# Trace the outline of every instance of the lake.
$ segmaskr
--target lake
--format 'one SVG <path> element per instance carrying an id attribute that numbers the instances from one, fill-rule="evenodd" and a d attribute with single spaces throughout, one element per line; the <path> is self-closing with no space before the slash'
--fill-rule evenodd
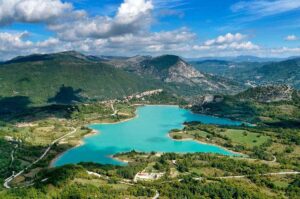
<path id="1" fill-rule="evenodd" d="M 137 108 L 137 117 L 128 121 L 114 124 L 96 124 L 88 126 L 100 133 L 84 138 L 84 144 L 78 147 L 68 150 L 55 160 L 52 166 L 59 166 L 72 163 L 87 162 L 92 162 L 104 164 L 122 165 L 126 164 L 111 158 L 114 154 L 133 150 L 141 152 L 164 152 L 187 153 L 201 152 L 206 153 L 215 153 L 225 155 L 237 155 L 225 149 L 214 145 L 204 144 L 194 141 L 177 141 L 173 140 L 168 137 L 168 132 L 173 129 L 183 129 L 183 122 L 194 121 L 198 121 L 207 124 L 232 125 L 241 125 L 241 122 L 234 121 L 227 119 L 197 114 L 192 113 L 188 110 L 180 108 L 177 106 L 143 106 Z"/>

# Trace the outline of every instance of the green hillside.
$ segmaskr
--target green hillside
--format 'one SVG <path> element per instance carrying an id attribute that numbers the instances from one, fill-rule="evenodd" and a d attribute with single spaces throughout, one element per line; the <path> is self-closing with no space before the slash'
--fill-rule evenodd
<path id="1" fill-rule="evenodd" d="M 293 58 L 284 61 L 272 62 L 234 62 L 218 60 L 209 60 L 194 62 L 190 62 L 194 67 L 200 71 L 222 76 L 239 82 L 247 85 L 251 84 L 252 85 L 287 84 L 299 89 L 300 87 L 300 58 Z"/>
<path id="2" fill-rule="evenodd" d="M 123 62 L 127 64 L 123 64 L 122 68 L 135 74 L 142 76 L 149 76 L 156 79 L 161 80 L 165 84 L 166 84 L 176 93 L 186 96 L 190 96 L 201 95 L 209 93 L 220 94 L 238 93 L 244 89 L 244 86 L 237 82 L 221 76 L 208 74 L 198 70 L 184 60 L 178 56 L 174 55 L 164 55 L 157 57 L 135 57 Z"/>
<path id="3" fill-rule="evenodd" d="M 253 88 L 234 96 L 215 96 L 211 101 L 200 101 L 192 108 L 194 112 L 199 112 L 199 113 L 215 115 L 253 123 L 265 124 L 273 126 L 287 127 L 294 126 L 300 127 L 300 96 L 299 91 L 293 89 L 287 86 L 264 86 L 262 87 Z"/>
<path id="4" fill-rule="evenodd" d="M 152 59 L 146 60 L 142 62 L 142 66 L 143 64 L 145 68 L 152 66 L 157 70 L 160 72 L 161 71 L 167 70 L 171 67 L 178 63 L 180 61 L 180 57 L 173 55 L 163 55 L 165 56 L 156 57 Z"/>
<path id="5" fill-rule="evenodd" d="M 190 62 L 190 64 L 194 66 L 197 70 L 208 73 L 216 75 L 219 75 L 228 78 L 236 80 L 241 80 L 249 78 L 248 74 L 247 76 L 248 71 L 255 70 L 256 70 L 267 63 L 263 62 L 237 62 L 221 60 L 206 60 L 202 61 L 198 61 Z"/>
<path id="6" fill-rule="evenodd" d="M 79 101 L 82 99 L 95 100 L 122 97 L 137 92 L 159 87 L 154 81 L 148 81 L 144 78 L 138 76 L 110 66 L 94 60 L 74 52 L 62 53 L 46 55 L 34 55 L 26 57 L 19 57 L 10 61 L 0 65 L 0 96 L 3 98 L 21 96 L 29 97 L 29 100 L 34 104 L 44 104 L 48 102 L 58 102 Z"/>
<path id="7" fill-rule="evenodd" d="M 255 70 L 254 75 L 259 76 L 260 76 L 259 81 L 263 83 L 268 82 L 284 84 L 288 84 L 293 86 L 297 88 L 300 88 L 300 58 L 295 58 L 297 59 L 292 59 L 280 62 L 271 63 L 264 66 L 260 68 L 256 71 Z"/>

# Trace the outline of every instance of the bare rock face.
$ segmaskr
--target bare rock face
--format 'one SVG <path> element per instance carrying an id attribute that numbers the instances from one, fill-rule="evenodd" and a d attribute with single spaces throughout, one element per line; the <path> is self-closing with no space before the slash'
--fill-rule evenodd
<path id="1" fill-rule="evenodd" d="M 295 92 L 296 96 L 298 92 L 294 90 L 291 86 L 285 85 L 269 85 L 265 86 L 262 86 L 249 89 L 246 91 L 239 94 L 238 97 L 243 100 L 252 100 L 260 102 L 267 103 L 283 101 L 291 101 Z"/>
<path id="2" fill-rule="evenodd" d="M 177 83 L 184 84 L 190 86 L 197 87 L 201 87 L 203 91 L 213 92 L 222 90 L 228 91 L 232 89 L 232 85 L 228 82 L 221 79 L 215 79 L 214 76 L 203 73 L 197 70 L 192 66 L 184 61 L 184 60 L 177 56 L 171 55 L 165 55 L 163 56 L 157 57 L 145 60 L 141 63 L 142 69 L 138 72 L 141 74 L 145 74 L 154 76 L 156 78 L 168 83 Z"/>
<path id="3" fill-rule="evenodd" d="M 169 73 L 167 77 L 167 78 L 164 79 L 165 82 L 174 82 L 190 84 L 199 82 L 198 78 L 205 78 L 205 76 L 201 73 L 195 69 L 191 66 L 184 62 L 185 61 L 180 60 L 173 66 L 169 68 L 168 73 Z"/>
<path id="4" fill-rule="evenodd" d="M 221 78 L 217 78 L 213 75 L 206 74 L 199 71 L 178 56 L 172 55 L 164 55 L 159 57 L 137 56 L 125 59 L 121 59 L 109 60 L 110 64 L 118 68 L 121 68 L 127 71 L 132 72 L 141 76 L 145 76 L 154 78 L 161 81 L 168 83 L 172 83 L 184 85 L 192 87 L 196 87 L 202 90 L 210 93 L 221 92 L 225 91 L 227 94 L 229 91 L 241 89 L 240 87 L 227 80 Z"/>
<path id="5" fill-rule="evenodd" d="M 223 96 L 215 95 L 206 95 L 202 96 L 199 96 L 196 100 L 196 98 L 193 99 L 195 100 L 191 103 L 197 105 L 201 105 L 215 103 L 219 103 L 223 101 L 224 99 L 224 97 Z"/>

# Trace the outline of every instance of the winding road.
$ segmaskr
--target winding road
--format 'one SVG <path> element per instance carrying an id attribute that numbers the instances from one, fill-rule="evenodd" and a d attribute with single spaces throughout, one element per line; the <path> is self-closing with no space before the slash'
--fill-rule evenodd
<path id="1" fill-rule="evenodd" d="M 50 143 L 50 144 L 43 154 L 36 160 L 32 163 L 27 166 L 27 167 L 16 174 L 15 175 L 13 171 L 13 174 L 11 176 L 6 179 L 5 180 L 3 186 L 8 189 L 10 189 L 9 183 L 14 179 L 19 176 L 27 170 L 32 166 L 37 163 L 45 157 L 49 152 L 54 144 L 55 144 L 66 137 L 67 137 L 75 133 L 76 133 L 77 129 L 73 127 L 71 127 L 72 131 L 69 133 L 57 139 Z M 12 161 L 13 159 L 13 154 L 12 156 Z"/>

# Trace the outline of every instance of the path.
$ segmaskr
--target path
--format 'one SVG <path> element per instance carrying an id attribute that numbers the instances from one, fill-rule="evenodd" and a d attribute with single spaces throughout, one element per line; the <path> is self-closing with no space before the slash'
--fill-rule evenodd
<path id="1" fill-rule="evenodd" d="M 255 176 L 270 176 L 285 175 L 296 175 L 300 174 L 300 172 L 292 171 L 290 172 L 279 172 L 275 173 L 259 174 Z M 252 175 L 243 175 L 239 176 L 232 176 L 218 177 L 215 178 L 219 179 L 228 179 L 241 178 L 245 178 L 250 176 Z"/>
<path id="2" fill-rule="evenodd" d="M 276 156 L 272 155 L 273 159 L 274 160 L 270 161 L 275 163 L 277 160 Z"/>
<path id="3" fill-rule="evenodd" d="M 27 170 L 32 166 L 37 163 L 45 157 L 51 149 L 54 144 L 55 144 L 66 137 L 67 137 L 75 133 L 76 133 L 77 129 L 73 127 L 70 128 L 74 129 L 69 133 L 53 141 L 41 156 L 36 160 L 32 163 L 28 165 L 25 169 L 21 170 L 20 172 L 15 175 L 13 171 L 13 174 L 11 176 L 6 179 L 5 180 L 3 186 L 8 189 L 10 189 L 9 183 L 14 179 L 19 176 Z"/>
<path id="4" fill-rule="evenodd" d="M 10 167 L 11 167 L 14 161 L 14 154 L 17 149 L 18 146 L 17 143 L 11 153 L 11 162 Z"/>
<path id="5" fill-rule="evenodd" d="M 112 116 L 116 116 L 118 112 L 119 111 L 114 108 L 114 104 L 112 102 L 111 104 L 111 108 L 113 112 Z"/>
<path id="6" fill-rule="evenodd" d="M 151 199 L 158 199 L 160 195 L 158 191 L 156 191 L 156 195 Z"/>

